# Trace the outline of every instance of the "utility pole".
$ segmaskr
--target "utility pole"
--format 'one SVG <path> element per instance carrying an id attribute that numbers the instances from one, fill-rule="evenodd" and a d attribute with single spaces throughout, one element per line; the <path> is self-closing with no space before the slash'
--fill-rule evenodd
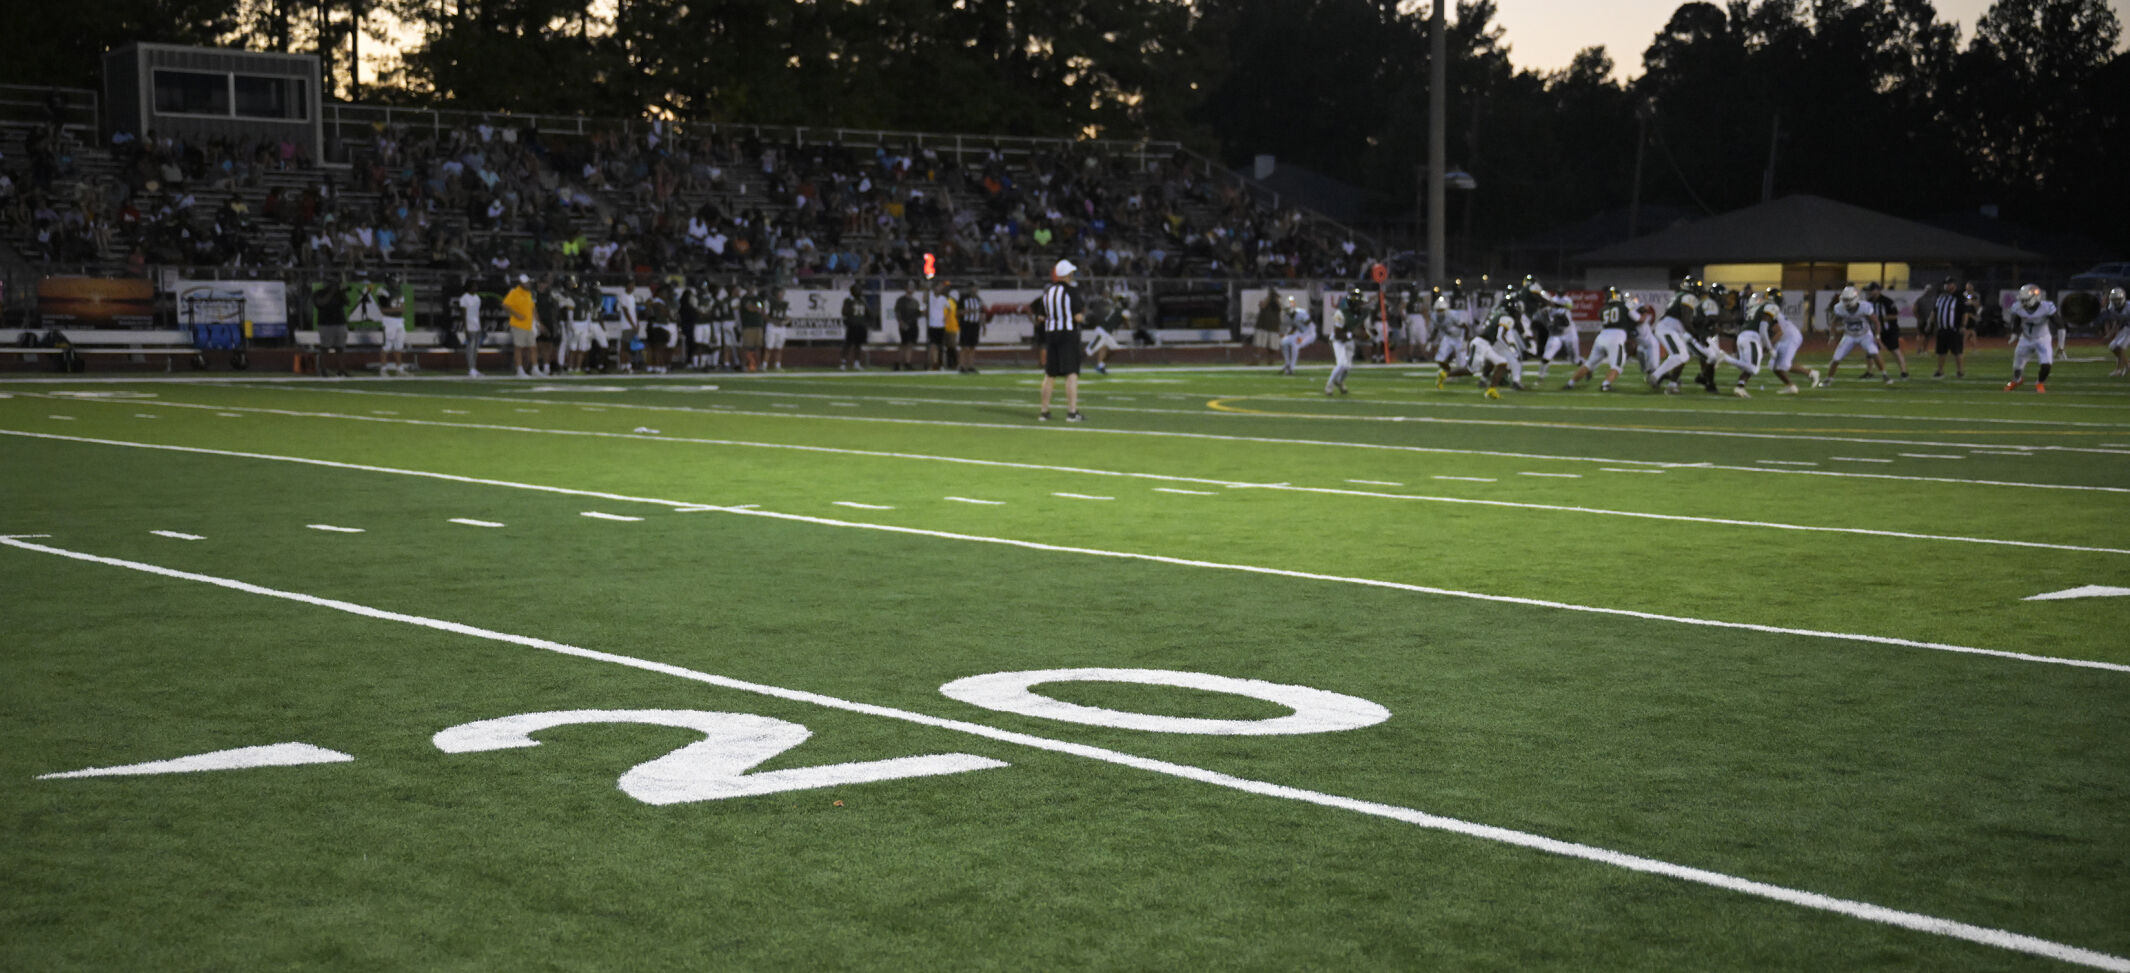
<path id="1" fill-rule="evenodd" d="M 1637 139 L 1629 208 L 1627 237 L 1631 239 L 1638 235 L 1644 152 L 1647 141 L 1646 131 L 1649 113 L 1646 102 L 1638 102 L 1634 109 L 1637 123 Z"/>
<path id="2" fill-rule="evenodd" d="M 1424 175 L 1427 211 L 1428 280 L 1432 284 L 1438 284 L 1447 279 L 1446 260 L 1446 199 L 1444 179 L 1446 170 L 1446 72 L 1447 49 L 1445 31 L 1444 0 L 1433 0 L 1430 25 L 1429 161 Z"/>
<path id="3" fill-rule="evenodd" d="M 1772 200 L 1774 187 L 1778 147 L 1781 135 L 1779 111 L 1773 117 L 1768 162 L 1764 172 L 1761 196 L 1761 201 L 1765 203 Z"/>

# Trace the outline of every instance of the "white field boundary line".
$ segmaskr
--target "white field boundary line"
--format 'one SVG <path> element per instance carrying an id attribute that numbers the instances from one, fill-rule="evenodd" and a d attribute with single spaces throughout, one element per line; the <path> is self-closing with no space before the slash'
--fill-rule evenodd
<path id="1" fill-rule="evenodd" d="M 1785 627 L 1682 616 L 1425 586 L 1399 582 L 1167 556 L 1056 545 L 1041 542 L 958 533 L 905 526 L 841 520 L 763 510 L 756 505 L 714 505 L 426 471 L 305 458 L 172 445 L 137 443 L 0 430 L 0 434 L 117 446 L 283 462 L 471 484 L 663 506 L 676 511 L 728 513 L 849 529 L 856 529 L 991 544 L 1045 552 L 1064 553 L 1356 585 L 1424 594 L 1735 630 L 1869 643 L 2130 673 L 2130 665 L 1872 635 Z"/>
<path id="2" fill-rule="evenodd" d="M 1500 499 L 1383 492 L 1341 488 L 1299 486 L 1288 483 L 1261 483 L 1139 472 L 819 446 L 645 435 L 626 433 L 388 418 L 361 415 L 325 413 L 307 415 L 315 417 L 553 435 L 647 441 L 675 444 L 726 446 L 787 450 L 927 462 L 938 462 L 1040 472 L 1051 472 L 1223 487 L 1238 490 L 1273 490 L 1333 496 L 1464 505 L 1704 524 L 1729 527 L 1799 531 L 2104 554 L 2130 555 L 2130 549 L 2036 541 L 1935 534 L 1865 528 L 1797 524 L 1643 512 Z M 114 445 L 147 445 L 120 441 L 24 432 L 0 429 L 0 434 Z M 1580 474 L 1524 473 L 1520 476 L 1578 478 Z M 1496 482 L 1489 478 L 1438 476 L 1434 479 Z M 1054 493 L 1069 499 L 1115 499 L 1110 497 L 1090 497 L 1074 493 Z M 838 505 L 870 509 L 893 509 L 836 501 Z"/>
<path id="3" fill-rule="evenodd" d="M 2130 959 L 2027 935 L 1796 889 L 1579 843 L 1427 813 L 1419 810 L 1239 777 L 1214 770 L 901 709 L 734 678 L 649 660 L 240 581 L 0 537 L 5 546 L 313 606 L 376 620 L 394 622 L 670 676 L 727 689 L 963 733 L 990 740 L 1064 754 L 1240 791 L 1399 821 L 1420 827 L 1597 863 L 1911 930 L 2120 973 L 2130 973 Z"/>
<path id="4" fill-rule="evenodd" d="M 1825 476 L 1966 485 L 2093 492 L 2130 493 L 2130 487 L 2057 484 L 1912 475 L 1788 469 L 1768 467 L 1634 460 L 1615 460 L 1598 457 L 1522 454 L 1492 451 L 1312 440 L 1298 440 L 1139 430 L 1095 430 L 1122 434 L 1313 446 L 1331 446 L 1393 451 L 1639 465 L 1661 469 L 1698 469 L 1760 473 L 1788 473 L 1809 472 Z M 229 406 L 270 415 L 423 425 L 450 428 L 482 429 L 615 438 L 646 438 L 658 441 L 831 452 L 858 455 L 918 458 L 975 465 L 1014 465 L 1001 462 L 920 454 L 899 454 L 842 448 L 692 437 L 643 437 L 620 433 L 382 417 L 359 414 Z M 910 424 L 1019 429 L 1023 427 L 924 420 L 879 420 Z M 692 409 L 681 407 L 641 407 L 699 412 L 709 414 L 783 418 L 784 414 Z M 1043 469 L 1099 475 L 1158 476 L 1154 474 L 1113 473 L 1065 467 L 1025 465 L 1019 468 Z M 226 407 L 167 401 L 166 406 L 202 410 Z M 1463 479 L 1479 482 L 1494 482 L 1489 478 L 1436 476 L 1435 479 Z M 1172 478 L 1192 482 L 1215 482 L 1183 477 Z"/>
<path id="5" fill-rule="evenodd" d="M 1433 454 L 1649 466 L 1660 468 L 1693 468 L 1740 472 L 1781 473 L 1795 471 L 1759 467 L 1548 454 L 1332 440 L 1250 436 L 1165 430 L 1119 429 L 1082 426 L 1051 429 L 1057 433 L 1141 436 Z M 1036 427 L 1023 424 L 916 419 L 870 416 L 795 414 L 723 408 L 614 404 L 614 408 L 690 413 L 702 415 L 789 419 L 796 418 L 958 428 L 1025 430 Z M 2088 486 L 1830 470 L 1829 476 L 1975 485 L 2130 493 L 2130 487 Z M 307 386 L 291 390 L 339 394 L 382 395 L 517 402 L 523 399 L 486 399 L 476 396 L 447 396 L 323 386 Z M 1856 440 L 1863 442 L 1931 447 L 1996 449 L 2002 447 L 1932 441 Z M 321 413 L 236 406 L 270 414 L 360 419 L 373 417 L 339 413 Z M 2130 450 L 2088 449 L 2045 445 L 2031 450 L 2130 456 Z M 1538 428 L 1569 428 L 1541 422 L 1506 422 L 1510 425 Z M 1844 441 L 1831 437 L 1787 437 L 1818 441 Z M 163 402 L 186 408 L 211 408 L 200 404 Z M 558 405 L 583 405 L 569 401 L 537 400 Z M 1202 415 L 1206 413 L 1180 409 L 1177 414 Z"/>
<path id="6" fill-rule="evenodd" d="M 1053 430 L 1059 432 L 1160 437 L 1433 454 L 1650 466 L 1658 468 L 1690 468 L 1759 473 L 1784 473 L 1797 471 L 1762 467 L 1657 461 L 1345 441 L 1246 436 L 1166 430 L 1132 430 L 1082 426 Z M 802 418 L 958 428 L 1025 430 L 1027 425 L 844 415 L 800 415 L 732 409 L 614 403 L 614 408 L 760 418 Z M 1841 477 L 2041 489 L 2130 493 L 2130 487 L 2089 486 L 1829 470 L 1822 475 Z M 304 386 L 296 391 L 508 402 L 527 401 L 519 399 L 431 395 L 420 393 L 318 386 Z M 380 417 L 340 413 L 269 409 L 261 407 L 227 407 L 278 415 L 385 421 Z M 1876 442 L 1960 448 L 1977 448 L 1962 444 L 1872 440 Z M 2088 450 L 2071 447 L 2041 446 L 2033 449 L 2117 454 L 2108 450 Z M 197 409 L 226 408 L 193 403 L 164 402 L 172 406 Z M 569 401 L 535 400 L 554 405 L 585 405 Z M 1508 423 L 1536 427 L 1553 427 L 1550 423 Z M 503 426 L 476 426 L 480 428 L 520 428 Z M 1180 414 L 1204 414 L 1186 410 Z"/>
<path id="7" fill-rule="evenodd" d="M 1325 446 L 1432 454 L 1578 462 L 1595 462 L 1672 467 L 1705 465 L 1670 462 L 1486 450 L 1273 437 L 1244 436 L 1159 430 L 1132 430 L 1082 426 L 1045 427 L 1016 423 L 988 423 L 951 420 L 912 419 L 882 416 L 810 415 L 742 410 L 737 408 L 608 403 L 611 408 L 683 413 L 709 416 L 790 419 L 812 419 L 904 425 L 1025 431 L 1036 429 L 1054 433 L 1090 433 L 1104 435 L 1145 436 L 1278 445 Z M 457 395 L 442 395 L 397 391 L 308 386 L 281 391 L 310 391 L 439 399 L 519 403 L 527 399 Z M 368 417 L 339 413 L 242 407 L 271 414 L 359 419 Z M 1191 416 L 1219 415 L 1201 410 L 1144 410 Z M 203 409 L 228 407 L 176 402 L 182 407 Z M 558 405 L 581 405 L 586 404 L 559 400 L 532 400 Z"/>
<path id="8" fill-rule="evenodd" d="M 1968 419 L 1952 416 L 1932 416 L 1916 417 L 1882 414 L 1812 411 L 1810 399 L 1787 404 L 1806 407 L 1793 412 L 1763 413 L 1769 416 L 1810 416 L 1898 421 L 1951 422 L 1969 421 L 2006 424 L 2052 425 L 2090 425 L 2105 428 L 2130 428 L 2122 423 L 2082 423 L 2071 420 L 2027 420 L 1999 417 Z M 1670 407 L 1643 407 L 1559 404 L 1525 400 L 1519 403 L 1519 408 L 1586 412 L 1668 413 L 1706 415 L 1704 410 Z M 1496 410 L 1502 409 L 1501 404 L 1445 400 L 1424 396 L 1424 390 L 1406 390 L 1391 386 L 1384 389 L 1390 397 L 1371 400 L 1420 406 Z M 981 403 L 967 399 L 912 399 L 906 394 L 884 393 L 873 397 L 847 390 L 833 397 L 845 399 L 892 398 L 903 401 L 927 401 L 942 404 L 1002 404 L 997 402 Z M 746 395 L 824 398 L 829 394 L 769 389 L 751 389 L 727 386 L 718 391 Z M 898 389 L 916 388 L 937 391 L 998 391 L 997 389 L 956 384 L 898 384 Z M 1095 384 L 1082 392 L 1099 402 L 1106 399 L 1132 401 L 1130 396 L 1108 396 L 1103 387 L 1114 383 L 1110 381 Z M 1247 397 L 1262 398 L 1289 398 L 1298 402 L 1322 400 L 1317 396 L 1272 392 Z M 1212 374 L 1236 371 L 1232 369 L 1179 367 L 1172 371 L 1197 374 Z M 1973 403 L 1954 400 L 1913 400 L 1902 398 L 1904 404 L 1973 405 Z M 2091 404 L 2077 405 L 2053 400 L 2045 404 L 2052 407 L 2067 407 L 2116 409 L 2120 406 Z M 2126 394 L 2107 390 L 2069 390 L 2067 394 L 2118 396 Z M 1433 368 L 1416 368 L 1410 373 L 1416 377 L 1431 378 L 1435 373 Z M 1386 366 L 1366 363 L 1355 365 L 1356 369 L 1383 370 Z M 645 384 L 638 388 L 647 391 L 668 391 L 655 384 Z M 1135 366 L 1129 370 L 1136 374 L 1150 369 Z M 802 380 L 790 380 L 778 384 L 807 384 Z M 1238 393 L 1215 398 L 1240 397 L 1249 393 Z M 1524 374 L 1535 374 L 1535 367 L 1526 367 Z M 1984 387 L 1994 383 L 1978 382 L 1975 387 Z M 231 382 L 240 382 L 244 379 L 227 379 Z M 812 377 L 827 378 L 832 376 L 818 375 Z M 1393 369 L 1406 366 L 1388 366 Z"/>
<path id="9" fill-rule="evenodd" d="M 1368 422 L 1519 427 L 1599 432 L 1639 433 L 1787 441 L 1822 442 L 1962 448 L 2016 448 L 2057 452 L 2125 455 L 2129 450 L 2054 445 L 2018 446 L 1948 442 L 1940 440 L 1911 440 L 1739 431 L 1630 427 L 1514 419 L 1472 419 L 1425 416 L 1280 413 L 1261 417 Z M 934 425 L 955 427 L 1023 430 L 1037 427 L 1015 423 L 989 423 L 816 413 L 766 412 L 720 407 L 701 407 L 461 395 L 448 395 L 328 386 L 271 387 L 277 390 L 362 395 L 388 395 L 573 406 L 601 405 L 610 408 L 745 416 Z M 1284 443 L 1325 444 L 1315 440 L 1244 437 L 1159 430 L 1117 430 L 1082 425 L 1070 431 L 1088 433 L 1124 433 Z M 897 404 L 921 403 L 953 406 L 1026 408 L 1026 401 L 996 402 L 951 399 L 935 400 L 898 398 L 879 400 Z M 1115 407 L 1112 411 L 1191 416 L 1248 416 L 1249 411 L 1223 413 L 1216 409 L 1175 409 Z M 1459 452 L 1486 455 L 1516 456 L 1520 454 L 1473 450 L 1428 449 L 1432 452 Z M 1230 398 L 1252 400 L 1272 397 L 1245 395 Z M 1647 461 L 1607 460 L 1628 463 Z M 1370 444 L 1336 443 L 1351 446 Z"/>

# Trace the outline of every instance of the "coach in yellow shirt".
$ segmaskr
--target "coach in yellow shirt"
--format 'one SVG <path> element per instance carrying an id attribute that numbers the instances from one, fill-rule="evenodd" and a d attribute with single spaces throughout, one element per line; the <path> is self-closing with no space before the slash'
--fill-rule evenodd
<path id="1" fill-rule="evenodd" d="M 529 276 L 520 274 L 516 285 L 503 298 L 503 305 L 508 314 L 516 366 L 516 376 L 521 378 L 530 377 L 529 370 L 536 342 L 534 297 L 529 288 L 531 282 Z"/>

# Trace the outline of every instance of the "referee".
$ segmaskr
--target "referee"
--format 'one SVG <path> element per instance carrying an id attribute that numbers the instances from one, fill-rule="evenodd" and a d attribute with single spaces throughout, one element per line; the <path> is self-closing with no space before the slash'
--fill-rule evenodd
<path id="1" fill-rule="evenodd" d="M 1029 309 L 1042 341 L 1045 374 L 1041 386 L 1041 409 L 1038 420 L 1048 421 L 1055 379 L 1061 376 L 1065 378 L 1069 422 L 1081 422 L 1083 418 L 1077 407 L 1077 381 L 1079 376 L 1081 351 L 1079 327 L 1084 315 L 1079 297 L 1072 288 L 1072 278 L 1077 269 L 1069 260 L 1060 259 L 1054 266 L 1051 281 Z"/>

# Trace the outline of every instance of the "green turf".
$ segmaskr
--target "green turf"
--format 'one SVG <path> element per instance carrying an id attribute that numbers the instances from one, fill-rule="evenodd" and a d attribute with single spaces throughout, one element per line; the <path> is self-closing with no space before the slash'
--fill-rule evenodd
<path id="1" fill-rule="evenodd" d="M 2130 775 L 2121 756 L 2130 720 L 2130 599 L 2020 600 L 2086 584 L 2129 586 L 2130 390 L 2096 362 L 2063 365 L 2045 396 L 2001 392 L 1992 352 L 1962 382 L 1846 383 L 1795 398 L 1540 391 L 1493 403 L 1404 370 L 1363 370 L 1343 400 L 1261 370 L 1124 370 L 1083 384 L 1088 425 L 1036 424 L 1031 374 L 698 376 L 661 381 L 0 384 L 0 417 L 0 439 L 0 534 L 50 534 L 31 543 L 239 581 L 1435 814 L 2096 950 L 2130 956 Z M 957 732 L 18 548 L 0 548 L 9 617 L 0 680 L 0 966 L 13 969 L 459 968 L 650 969 L 880 968 L 2049 969 L 2058 961 L 1384 819 Z M 983 710 L 942 696 L 941 684 L 981 673 L 1083 666 L 1182 670 L 1311 687 L 1373 700 L 1393 717 L 1363 730 L 1300 736 L 1201 736 L 1114 729 Z M 680 728 L 609 724 L 550 729 L 538 748 L 447 755 L 430 742 L 444 728 L 523 712 L 673 709 L 763 714 L 813 731 L 759 771 L 952 752 L 1007 761 L 1006 768 L 666 806 L 639 803 L 615 786 L 622 772 L 700 738 Z M 1133 684 L 1051 683 L 1042 693 L 1081 706 L 1235 721 L 1285 715 L 1261 699 Z M 354 762 L 191 774 L 38 781 L 38 775 L 290 741 L 348 752 Z M 2097 669 L 1794 632 L 1816 630 L 2113 664 Z M 1669 617 L 1631 617 L 1468 597 L 1505 596 Z M 1929 535 L 1907 537 L 1782 530 L 1778 524 Z M 367 471 L 221 453 L 326 460 Z M 151 451 L 85 439 L 222 451 Z M 1619 511 L 1747 522 L 1649 520 Z"/>

